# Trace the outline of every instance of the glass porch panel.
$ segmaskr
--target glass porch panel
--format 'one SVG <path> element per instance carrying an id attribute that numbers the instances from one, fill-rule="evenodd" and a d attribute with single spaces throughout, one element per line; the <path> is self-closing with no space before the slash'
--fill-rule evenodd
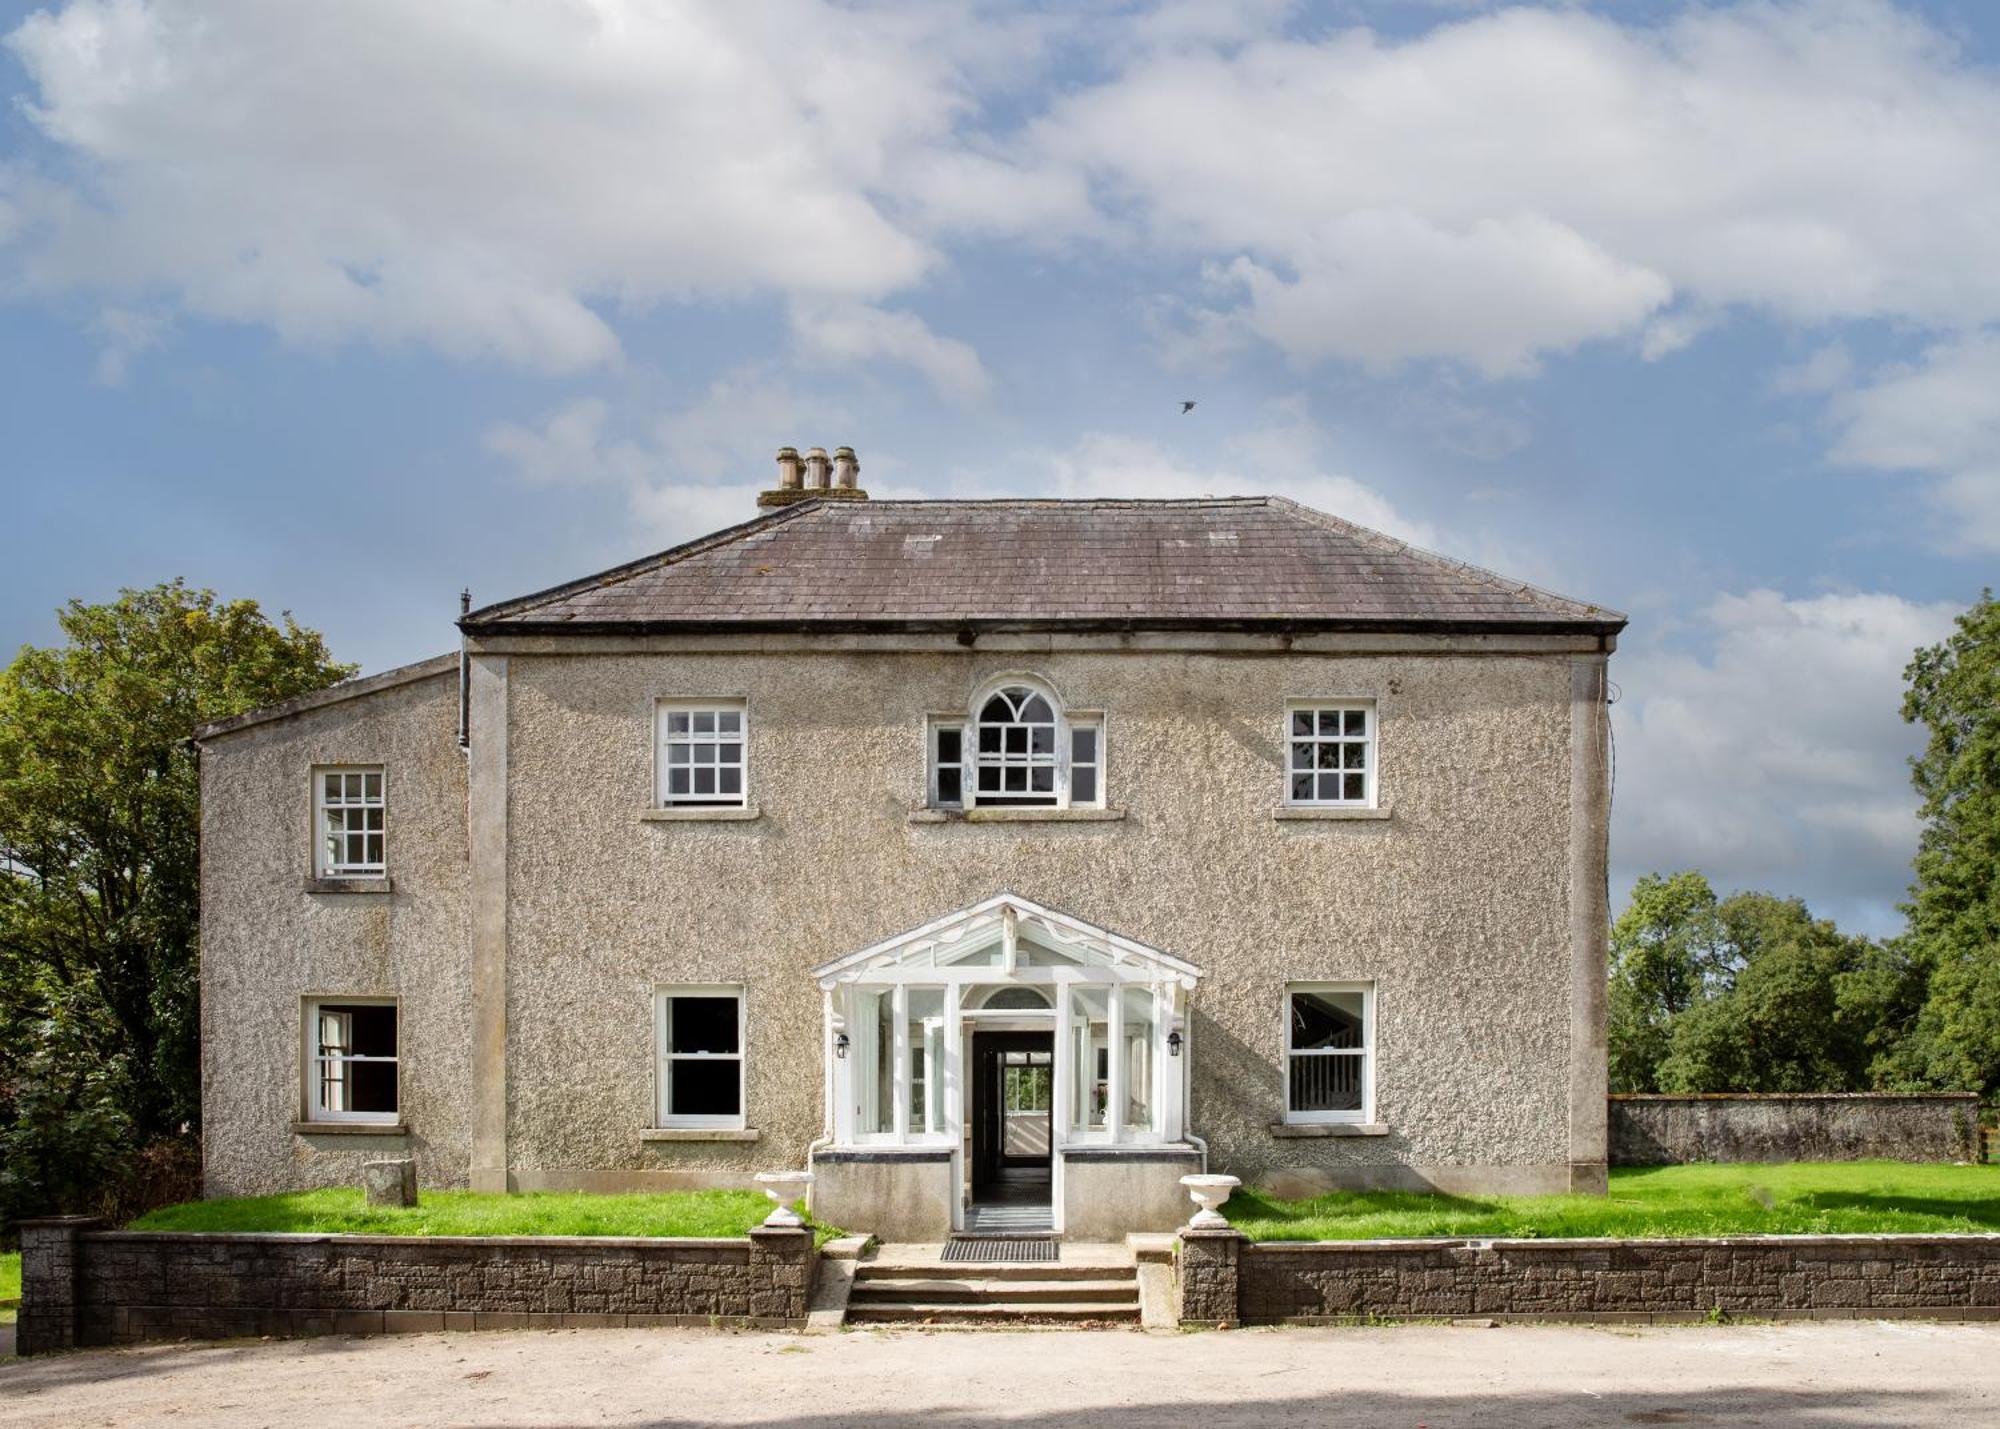
<path id="1" fill-rule="evenodd" d="M 876 1029 L 874 1039 L 875 1063 L 875 1079 L 871 1130 L 879 1132 L 893 1132 L 895 1121 L 894 1099 L 895 1089 L 895 1050 L 894 1001 L 892 993 L 884 992 L 876 996 Z"/>
<path id="2" fill-rule="evenodd" d="M 1105 1128 L 1108 1097 L 1109 1065 L 1108 1031 L 1109 991 L 1106 987 L 1078 986 L 1071 992 L 1071 1085 L 1075 1095 L 1068 1122 L 1071 1131 L 1097 1131 Z"/>
<path id="3" fill-rule="evenodd" d="M 849 992 L 849 1015 L 847 1021 L 850 1039 L 849 1059 L 855 1134 L 870 1135 L 893 1131 L 892 1084 L 893 1035 L 891 995 L 886 991 L 856 989 Z"/>
<path id="4" fill-rule="evenodd" d="M 1154 1017 L 1154 992 L 1151 986 L 1140 985 L 1121 988 L 1119 995 L 1123 1000 L 1122 1052 L 1125 1102 L 1122 1119 L 1125 1130 L 1148 1133 L 1154 1128 L 1153 1097 Z"/>
<path id="5" fill-rule="evenodd" d="M 907 1041 L 910 1057 L 908 1126 L 912 1135 L 939 1130 L 943 1125 L 935 1099 L 938 1089 L 937 1079 L 941 1066 L 939 1051 L 945 996 L 943 987 L 910 987 L 907 996 Z"/>

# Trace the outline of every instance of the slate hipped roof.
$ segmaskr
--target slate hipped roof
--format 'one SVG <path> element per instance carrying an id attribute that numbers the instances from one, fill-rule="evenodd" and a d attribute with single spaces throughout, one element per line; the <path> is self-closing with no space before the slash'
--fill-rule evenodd
<path id="1" fill-rule="evenodd" d="M 757 629 L 1175 628 L 1424 629 L 1611 634 L 1626 623 L 1619 612 L 1558 596 L 1428 552 L 1281 497 L 1186 500 L 809 500 L 608 572 L 471 612 L 460 624 L 469 634 Z"/>

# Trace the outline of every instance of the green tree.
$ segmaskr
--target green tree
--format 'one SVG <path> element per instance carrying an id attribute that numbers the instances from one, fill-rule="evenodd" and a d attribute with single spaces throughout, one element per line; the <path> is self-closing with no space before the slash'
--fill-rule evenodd
<path id="1" fill-rule="evenodd" d="M 74 600 L 59 613 L 64 645 L 24 649 L 0 677 L 0 1168 L 0 1219 L 59 1202 L 81 1177 L 99 1176 L 106 1147 L 123 1149 L 198 1127 L 198 775 L 189 737 L 196 725 L 324 687 L 355 672 L 330 658 L 321 637 L 285 617 L 275 626 L 252 601 L 227 602 L 177 581 L 93 605 Z"/>
<path id="2" fill-rule="evenodd" d="M 1608 1000 L 1610 1087 L 1615 1092 L 1658 1092 L 1659 1066 L 1669 1053 L 1672 1023 L 1731 973 L 1733 954 L 1720 921 L 1716 896 L 1703 874 L 1690 870 L 1668 875 L 1647 874 L 1638 881 L 1610 936 L 1610 980 Z"/>
<path id="3" fill-rule="evenodd" d="M 1904 719 L 1928 729 L 1926 748 L 1911 764 L 1923 824 L 1907 912 L 1909 956 L 1928 971 L 1928 993 L 1918 1024 L 1916 1041 L 1901 1060 L 1902 1067 L 1939 1087 L 2000 1091 L 2000 606 L 1990 589 L 1956 621 L 1956 631 L 1940 644 L 1919 650 L 1905 672 Z"/>
<path id="4" fill-rule="evenodd" d="M 1870 966 L 1871 940 L 1841 934 L 1831 921 L 1814 919 L 1802 900 L 1742 892 L 1718 904 L 1717 915 L 1733 971 L 1677 1018 L 1668 1030 L 1668 1050 L 1656 1073 L 1662 1092 L 1783 1092 L 1859 1090 L 1867 1084 L 1872 1004 L 1857 994 L 1842 1000 L 1845 981 Z"/>

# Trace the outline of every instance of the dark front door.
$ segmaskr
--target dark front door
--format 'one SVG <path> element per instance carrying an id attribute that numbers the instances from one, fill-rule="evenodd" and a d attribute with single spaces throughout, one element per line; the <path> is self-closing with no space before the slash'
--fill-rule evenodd
<path id="1" fill-rule="evenodd" d="M 973 1038 L 973 1183 L 976 1198 L 980 1190 L 1010 1178 L 1005 1173 L 1048 1173 L 1051 1158 L 1053 1089 L 1053 1034 L 1049 1032 L 975 1032 Z"/>

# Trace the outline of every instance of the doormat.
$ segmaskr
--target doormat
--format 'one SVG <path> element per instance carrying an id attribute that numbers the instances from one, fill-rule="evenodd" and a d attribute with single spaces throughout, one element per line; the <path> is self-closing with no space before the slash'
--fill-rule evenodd
<path id="1" fill-rule="evenodd" d="M 1007 1239 L 983 1238 L 955 1238 L 946 1242 L 941 1259 L 945 1262 L 1028 1263 L 1057 1261 L 1059 1243 L 1052 1239 Z"/>

